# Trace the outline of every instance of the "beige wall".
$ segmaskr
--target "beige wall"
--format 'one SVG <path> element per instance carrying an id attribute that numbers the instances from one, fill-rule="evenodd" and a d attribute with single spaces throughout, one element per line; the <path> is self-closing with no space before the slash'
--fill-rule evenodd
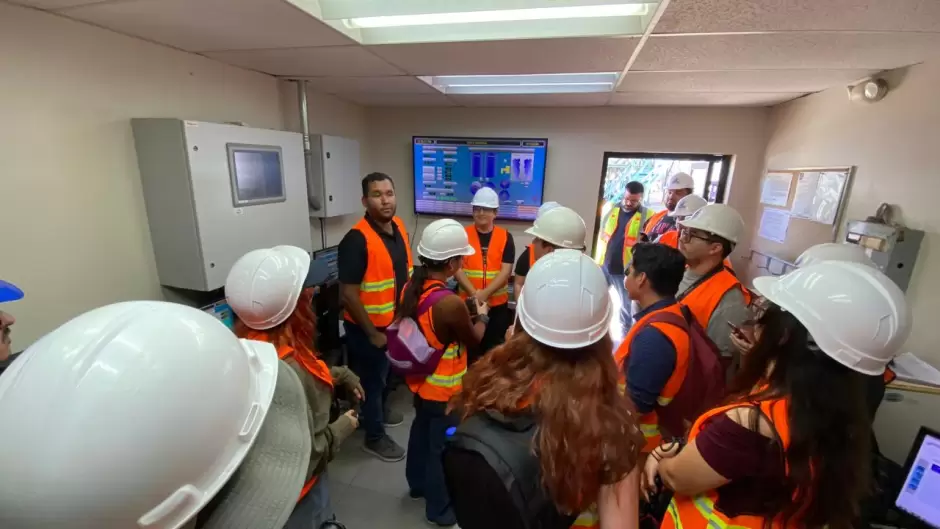
<path id="1" fill-rule="evenodd" d="M 0 246 L 0 276 L 21 286 L 28 293 L 25 300 L 3 307 L 19 318 L 13 334 L 15 349 L 26 347 L 36 338 L 84 310 L 119 300 L 156 298 L 160 295 L 129 120 L 133 117 L 174 117 L 213 121 L 243 121 L 257 127 L 282 128 L 277 83 L 272 77 L 241 70 L 202 58 L 40 12 L 0 3 Z"/>
<path id="2" fill-rule="evenodd" d="M 940 150 L 940 108 L 936 98 L 936 87 L 940 82 L 940 60 L 891 73 L 888 77 L 892 90 L 885 100 L 876 104 L 862 105 L 849 102 L 844 89 L 836 88 L 795 101 L 773 109 L 766 165 L 773 168 L 855 165 L 857 169 L 846 210 L 845 219 L 864 218 L 874 213 L 880 203 L 887 202 L 899 206 L 903 224 L 926 232 L 908 292 L 914 315 L 914 329 L 907 346 L 914 352 L 940 366 L 940 350 L 935 346 L 940 339 L 940 332 L 930 321 L 931 316 L 940 313 L 940 276 L 936 272 L 940 267 L 940 210 L 937 206 L 936 194 L 940 187 L 938 179 L 938 157 Z M 758 193 L 755 189 L 753 201 L 757 201 Z"/>
<path id="3" fill-rule="evenodd" d="M 756 209 L 752 199 L 755 192 L 764 154 L 768 110 L 760 108 L 638 108 L 543 109 L 539 108 L 469 108 L 367 109 L 370 156 L 366 170 L 387 172 L 395 179 L 399 197 L 399 214 L 412 230 L 414 225 L 411 137 L 417 135 L 499 136 L 512 137 L 547 137 L 549 141 L 545 199 L 557 201 L 578 211 L 587 223 L 589 236 L 593 233 L 604 152 L 680 152 L 736 155 L 729 192 L 729 204 L 738 207 L 748 220 Z M 522 233 L 528 225 L 518 224 L 509 227 L 516 236 L 517 249 L 531 239 Z M 422 220 L 419 230 L 426 224 Z"/>

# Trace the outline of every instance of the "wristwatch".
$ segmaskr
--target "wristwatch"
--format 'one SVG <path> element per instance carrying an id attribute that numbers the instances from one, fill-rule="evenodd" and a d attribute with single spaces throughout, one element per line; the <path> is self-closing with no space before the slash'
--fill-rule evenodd
<path id="1" fill-rule="evenodd" d="M 489 321 L 489 318 L 487 314 L 479 314 L 475 316 L 477 320 L 478 321 L 484 323 L 484 325 L 488 325 Z"/>

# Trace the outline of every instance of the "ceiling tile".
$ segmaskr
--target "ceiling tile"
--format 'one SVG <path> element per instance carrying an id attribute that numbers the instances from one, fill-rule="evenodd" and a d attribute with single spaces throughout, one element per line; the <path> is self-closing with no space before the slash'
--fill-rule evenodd
<path id="1" fill-rule="evenodd" d="M 407 94 L 350 92 L 337 95 L 342 99 L 365 106 L 380 107 L 390 107 L 399 106 L 403 107 L 446 106 L 455 106 L 455 104 L 445 96 L 439 93 L 435 94 Z"/>
<path id="2" fill-rule="evenodd" d="M 826 30 L 911 31 L 940 32 L 940 3 L 936 0 L 673 0 L 655 28 L 655 33 L 705 33 L 728 32 Z"/>
<path id="3" fill-rule="evenodd" d="M 705 92 L 798 92 L 803 93 L 820 91 L 835 86 L 848 84 L 875 73 L 874 70 L 791 70 L 663 72 L 630 71 L 617 90 L 621 92 L 678 92 L 682 91 Z"/>
<path id="4" fill-rule="evenodd" d="M 102 0 L 9 0 L 14 4 L 32 7 L 45 10 L 53 10 L 91 4 L 100 2 Z"/>
<path id="5" fill-rule="evenodd" d="M 232 65 L 276 75 L 291 77 L 346 76 L 371 76 L 398 75 L 403 74 L 400 70 L 358 46 L 325 47 L 213 52 L 204 53 L 206 56 Z"/>
<path id="6" fill-rule="evenodd" d="M 481 107 L 578 107 L 601 106 L 606 105 L 610 95 L 609 93 L 591 93 L 587 94 L 541 94 L 507 95 L 452 95 L 448 97 L 460 106 Z"/>
<path id="7" fill-rule="evenodd" d="M 773 69 L 858 69 L 885 70 L 914 64 L 934 56 L 940 48 L 940 34 L 928 33 L 890 33 L 801 32 L 793 33 L 675 36 L 653 36 L 647 42 L 633 66 L 633 70 L 673 71 L 678 70 L 750 70 Z"/>
<path id="8" fill-rule="evenodd" d="M 770 106 L 794 99 L 805 94 L 799 93 L 748 93 L 690 92 L 643 92 L 641 93 L 615 93 L 609 104 L 619 106 L 757 106 Z"/>
<path id="9" fill-rule="evenodd" d="M 131 1 L 108 2 L 61 11 L 65 16 L 111 29 L 119 32 L 194 52 L 226 50 L 238 50 L 314 46 L 347 45 L 355 42 L 318 19 L 281 0 L 135 0 Z"/>
<path id="10" fill-rule="evenodd" d="M 640 39 L 622 38 L 589 38 L 543 39 L 446 43 L 386 45 L 368 46 L 370 50 L 413 75 L 457 75 L 609 72 L 622 71 Z"/>
<path id="11" fill-rule="evenodd" d="M 441 93 L 426 83 L 412 76 L 382 76 L 380 77 L 321 77 L 305 78 L 308 82 L 308 86 L 312 89 L 320 92 L 333 93 L 364 92 L 376 94 L 437 94 Z"/>

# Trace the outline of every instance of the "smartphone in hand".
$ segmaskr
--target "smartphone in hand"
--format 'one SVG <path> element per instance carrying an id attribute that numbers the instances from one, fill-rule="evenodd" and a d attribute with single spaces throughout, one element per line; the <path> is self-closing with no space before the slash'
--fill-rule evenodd
<path id="1" fill-rule="evenodd" d="M 729 321 L 727 321 L 728 326 L 731 328 L 731 332 L 736 336 L 740 338 L 746 339 L 747 337 L 746 336 L 740 327 L 736 325 Z"/>

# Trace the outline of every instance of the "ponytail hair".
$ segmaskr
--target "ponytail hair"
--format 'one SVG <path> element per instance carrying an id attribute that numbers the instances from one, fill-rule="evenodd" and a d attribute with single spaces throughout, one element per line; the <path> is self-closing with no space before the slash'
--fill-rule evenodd
<path id="1" fill-rule="evenodd" d="M 403 318 L 416 318 L 420 298 L 424 291 L 424 285 L 429 276 L 430 272 L 437 272 L 444 271 L 453 258 L 440 261 L 433 260 L 423 257 L 418 257 L 422 265 L 414 267 L 412 277 L 402 290 L 402 298 L 396 311 L 394 321 L 399 321 Z"/>

